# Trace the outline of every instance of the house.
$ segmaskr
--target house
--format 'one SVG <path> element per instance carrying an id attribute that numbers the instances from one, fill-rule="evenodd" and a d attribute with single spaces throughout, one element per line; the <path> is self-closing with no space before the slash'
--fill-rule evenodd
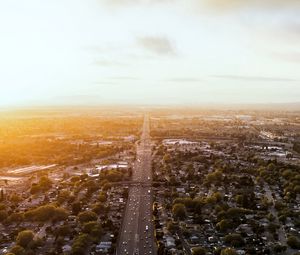
<path id="1" fill-rule="evenodd" d="M 63 253 L 67 253 L 71 252 L 72 247 L 68 244 L 67 244 L 62 247 Z"/>
<path id="2" fill-rule="evenodd" d="M 174 248 L 176 246 L 175 243 L 175 239 L 171 236 L 166 236 L 165 239 L 166 243 L 166 247 L 169 248 Z"/>
<path id="3" fill-rule="evenodd" d="M 110 241 L 107 241 L 103 242 L 99 242 L 101 243 L 96 246 L 96 251 L 99 252 L 108 252 L 109 250 L 109 248 L 110 250 L 112 246 L 112 242 Z"/>

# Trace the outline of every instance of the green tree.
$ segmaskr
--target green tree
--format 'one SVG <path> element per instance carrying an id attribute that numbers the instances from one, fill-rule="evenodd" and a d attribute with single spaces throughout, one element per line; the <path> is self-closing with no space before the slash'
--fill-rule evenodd
<path id="1" fill-rule="evenodd" d="M 60 203 L 61 204 L 70 200 L 71 194 L 69 190 L 61 190 L 58 195 L 57 199 L 58 203 Z"/>
<path id="2" fill-rule="evenodd" d="M 273 247 L 273 251 L 276 253 L 281 253 L 286 251 L 287 249 L 287 247 L 279 244 L 275 244 Z"/>
<path id="3" fill-rule="evenodd" d="M 52 181 L 46 176 L 42 176 L 39 181 L 39 186 L 42 187 L 42 188 L 44 191 L 49 190 L 52 186 Z"/>
<path id="4" fill-rule="evenodd" d="M 192 254 L 195 255 L 205 255 L 206 254 L 206 250 L 204 248 L 200 247 L 195 247 L 193 248 L 192 249 Z"/>
<path id="5" fill-rule="evenodd" d="M 178 203 L 173 205 L 172 212 L 175 218 L 179 219 L 180 220 L 184 220 L 182 219 L 186 218 L 187 214 L 186 209 L 184 204 Z"/>
<path id="6" fill-rule="evenodd" d="M 78 216 L 79 221 L 82 223 L 93 221 L 96 221 L 98 217 L 96 213 L 92 211 L 86 211 L 79 213 Z"/>
<path id="7" fill-rule="evenodd" d="M 26 253 L 25 249 L 21 246 L 20 245 L 16 245 L 12 247 L 10 251 L 10 253 L 14 254 L 15 255 L 25 255 Z"/>
<path id="8" fill-rule="evenodd" d="M 229 234 L 225 236 L 224 239 L 225 242 L 235 247 L 239 247 L 243 245 L 244 243 L 244 241 L 241 235 L 239 234 Z"/>
<path id="9" fill-rule="evenodd" d="M 224 232 L 231 228 L 232 224 L 231 221 L 227 220 L 228 219 L 224 219 L 222 220 L 216 224 L 217 229 L 218 229 L 223 232 Z"/>
<path id="10" fill-rule="evenodd" d="M 106 193 L 104 192 L 100 192 L 98 199 L 100 202 L 106 202 L 107 198 Z"/>
<path id="11" fill-rule="evenodd" d="M 83 228 L 83 233 L 89 234 L 89 235 L 94 242 L 95 242 L 99 241 L 101 237 L 103 232 L 102 229 L 101 224 L 95 221 L 90 222 L 84 223 Z"/>
<path id="12" fill-rule="evenodd" d="M 295 236 L 292 236 L 292 235 L 287 238 L 287 243 L 291 248 L 296 249 L 300 249 L 300 243 L 299 239 Z"/>
<path id="13" fill-rule="evenodd" d="M 112 187 L 111 183 L 105 183 L 103 186 L 103 190 L 106 190 L 104 191 L 108 190 Z"/>
<path id="14" fill-rule="evenodd" d="M 97 214 L 105 213 L 106 211 L 106 207 L 101 203 L 95 203 L 92 207 L 93 212 L 95 212 Z"/>
<path id="15" fill-rule="evenodd" d="M 164 163 L 170 163 L 171 162 L 171 158 L 169 154 L 165 154 L 163 158 Z"/>
<path id="16" fill-rule="evenodd" d="M 80 202 L 77 201 L 77 202 L 72 203 L 72 210 L 73 214 L 77 215 L 81 210 L 82 207 Z"/>
<path id="17" fill-rule="evenodd" d="M 23 248 L 27 248 L 29 245 L 30 247 L 33 241 L 34 235 L 33 231 L 29 230 L 24 230 L 20 232 L 19 232 L 17 237 L 16 240 L 17 245 L 19 245 L 23 247 Z"/>
<path id="18" fill-rule="evenodd" d="M 30 191 L 31 194 L 36 194 L 42 191 L 41 187 L 39 185 L 34 183 L 35 184 L 32 184 Z"/>
<path id="19" fill-rule="evenodd" d="M 169 221 L 167 225 L 168 232 L 169 231 L 171 232 L 169 233 L 175 234 L 175 233 L 177 229 L 176 225 L 171 221 Z"/>
<path id="20" fill-rule="evenodd" d="M 29 220 L 36 221 L 47 221 L 52 219 L 53 220 L 58 221 L 67 219 L 68 213 L 65 209 L 58 207 L 53 206 L 55 205 L 44 205 L 31 210 L 30 210 L 25 213 L 25 218 Z"/>
<path id="21" fill-rule="evenodd" d="M 63 208 L 59 207 L 55 209 L 54 214 L 52 218 L 53 221 L 61 221 L 66 220 L 69 214 L 67 210 Z"/>
<path id="22" fill-rule="evenodd" d="M 8 215 L 6 211 L 7 210 L 0 210 L 0 222 L 2 222 L 7 219 Z"/>
<path id="23" fill-rule="evenodd" d="M 20 222 L 22 222 L 24 219 L 24 214 L 20 212 L 21 213 L 15 213 L 17 212 L 10 214 L 8 218 L 9 221 L 13 223 Z"/>
<path id="24" fill-rule="evenodd" d="M 64 226 L 59 227 L 56 232 L 57 236 L 62 236 L 64 237 L 69 235 L 72 231 L 70 227 L 71 226 L 66 225 L 62 225 Z"/>
<path id="25" fill-rule="evenodd" d="M 89 245 L 90 241 L 90 237 L 86 234 L 81 234 L 75 238 L 73 243 L 72 246 L 71 254 L 74 255 L 85 255 L 86 253 L 86 247 Z"/>
<path id="26" fill-rule="evenodd" d="M 12 196 L 10 198 L 11 201 L 15 203 L 17 203 L 23 200 L 22 199 L 19 195 L 18 195 L 14 193 L 13 195 L 12 193 Z"/>
<path id="27" fill-rule="evenodd" d="M 238 255 L 238 253 L 236 252 L 237 251 L 231 248 L 226 248 L 221 251 L 221 255 Z"/>

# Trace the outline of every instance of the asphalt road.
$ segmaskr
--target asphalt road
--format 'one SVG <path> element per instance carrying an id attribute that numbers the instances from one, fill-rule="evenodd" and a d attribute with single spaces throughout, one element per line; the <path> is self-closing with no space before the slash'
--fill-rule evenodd
<path id="1" fill-rule="evenodd" d="M 152 180 L 151 163 L 151 145 L 150 136 L 149 117 L 145 115 L 143 129 L 140 142 L 137 146 L 137 152 L 136 161 L 134 166 L 132 180 L 141 183 L 140 184 L 130 187 L 129 194 L 119 240 L 116 251 L 116 255 L 123 255 L 127 254 L 132 255 L 143 255 L 152 254 L 156 255 L 156 245 L 154 239 L 154 229 L 152 219 L 152 193 L 151 184 Z"/>

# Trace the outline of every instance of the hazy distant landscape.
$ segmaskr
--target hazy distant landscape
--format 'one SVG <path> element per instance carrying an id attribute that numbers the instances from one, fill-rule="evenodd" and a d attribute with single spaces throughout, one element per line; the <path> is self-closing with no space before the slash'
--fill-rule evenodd
<path id="1" fill-rule="evenodd" d="M 175 251 L 179 254 L 225 254 L 271 254 L 275 253 L 296 254 L 300 244 L 299 234 L 300 162 L 300 123 L 299 112 L 281 110 L 257 109 L 223 110 L 215 108 L 146 107 L 126 108 L 92 107 L 73 110 L 64 108 L 28 109 L 2 112 L 0 124 L 1 208 L 0 212 L 1 230 L 1 252 L 6 255 L 9 250 L 14 254 L 132 254 L 138 250 L 142 253 L 169 254 Z M 139 236 L 139 241 L 135 241 L 134 236 Z"/>

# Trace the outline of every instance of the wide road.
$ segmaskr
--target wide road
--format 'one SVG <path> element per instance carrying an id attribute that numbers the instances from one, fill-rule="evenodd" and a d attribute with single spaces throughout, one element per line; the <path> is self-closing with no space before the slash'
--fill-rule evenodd
<path id="1" fill-rule="evenodd" d="M 137 146 L 136 161 L 133 168 L 133 173 L 132 180 L 140 183 L 140 184 L 130 187 L 129 194 L 118 244 L 116 251 L 116 255 L 123 255 L 127 254 L 132 255 L 143 255 L 152 254 L 156 255 L 156 245 L 154 239 L 154 231 L 152 219 L 152 193 L 151 184 L 152 180 L 151 161 L 151 149 L 150 132 L 149 117 L 147 114 L 144 119 L 143 129 L 140 142 Z"/>

